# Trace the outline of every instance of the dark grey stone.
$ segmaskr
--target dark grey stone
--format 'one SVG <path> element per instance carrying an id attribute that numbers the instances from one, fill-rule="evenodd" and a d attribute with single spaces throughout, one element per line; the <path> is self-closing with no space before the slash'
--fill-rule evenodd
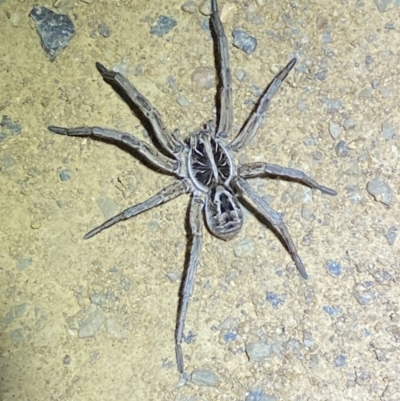
<path id="1" fill-rule="evenodd" d="M 15 136 L 20 134 L 22 129 L 20 124 L 18 120 L 13 120 L 7 115 L 3 115 L 0 124 L 0 143 L 4 141 L 7 137 L 11 136 Z"/>
<path id="2" fill-rule="evenodd" d="M 335 149 L 337 156 L 342 157 L 348 157 L 350 154 L 350 152 L 347 145 L 344 141 L 339 141 L 336 146 Z"/>
<path id="3" fill-rule="evenodd" d="M 256 50 L 257 46 L 257 38 L 253 37 L 246 32 L 240 29 L 235 29 L 231 32 L 234 38 L 233 45 L 234 46 L 242 50 L 248 54 L 252 53 Z"/>
<path id="4" fill-rule="evenodd" d="M 62 170 L 59 175 L 61 181 L 66 181 L 70 179 L 70 175 L 69 170 Z"/>
<path id="5" fill-rule="evenodd" d="M 29 15 L 34 20 L 38 32 L 41 38 L 41 43 L 42 47 L 52 62 L 54 61 L 60 51 L 67 47 L 71 39 L 75 34 L 75 29 L 72 21 L 68 15 L 58 14 L 43 6 L 34 6 Z"/>
<path id="6" fill-rule="evenodd" d="M 161 37 L 165 35 L 171 31 L 177 24 L 177 21 L 171 17 L 160 15 L 155 25 L 151 28 L 150 33 L 151 34 L 156 36 Z"/>
<path id="7" fill-rule="evenodd" d="M 102 23 L 100 23 L 98 27 L 98 31 L 103 37 L 107 38 L 109 37 L 111 33 L 110 30 L 106 24 Z"/>

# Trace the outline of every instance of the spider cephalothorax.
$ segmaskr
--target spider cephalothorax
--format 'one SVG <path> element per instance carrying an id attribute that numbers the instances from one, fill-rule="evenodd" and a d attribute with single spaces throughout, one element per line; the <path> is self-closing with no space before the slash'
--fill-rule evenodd
<path id="1" fill-rule="evenodd" d="M 243 213 L 237 195 L 248 199 L 259 214 L 263 216 L 288 249 L 302 277 L 307 279 L 307 273 L 281 216 L 270 207 L 252 188 L 246 179 L 261 176 L 271 176 L 296 181 L 330 195 L 336 195 L 335 191 L 319 184 L 299 170 L 261 162 L 235 166 L 232 156 L 243 150 L 256 133 L 273 97 L 290 71 L 294 67 L 296 60 L 292 59 L 272 81 L 260 98 L 255 108 L 235 138 L 229 142 L 233 119 L 231 76 L 227 40 L 218 14 L 217 1 L 211 0 L 211 11 L 210 23 L 216 43 L 215 56 L 218 60 L 218 74 L 220 81 L 217 95 L 218 111 L 217 123 L 206 124 L 204 129 L 193 134 L 187 141 L 183 141 L 176 131 L 169 131 L 164 124 L 159 113 L 141 93 L 121 74 L 107 69 L 99 63 L 95 63 L 104 80 L 126 95 L 148 121 L 152 128 L 155 139 L 163 150 L 162 153 L 128 133 L 97 127 L 66 128 L 50 126 L 49 130 L 57 134 L 72 136 L 88 136 L 111 141 L 138 154 L 162 172 L 174 175 L 179 179 L 142 203 L 132 206 L 86 234 L 83 238 L 88 239 L 108 227 L 122 220 L 128 219 L 185 193 L 191 193 L 190 213 L 189 217 L 192 240 L 188 265 L 181 286 L 175 335 L 175 346 L 178 369 L 180 373 L 184 373 L 183 355 L 181 346 L 184 336 L 183 332 L 189 301 L 193 292 L 195 274 L 199 259 L 202 242 L 202 221 L 203 213 L 210 232 L 221 239 L 229 240 L 241 229 L 243 222 Z"/>

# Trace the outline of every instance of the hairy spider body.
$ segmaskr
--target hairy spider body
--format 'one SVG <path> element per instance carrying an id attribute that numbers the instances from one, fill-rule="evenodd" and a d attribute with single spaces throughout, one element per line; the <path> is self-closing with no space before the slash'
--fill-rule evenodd
<path id="1" fill-rule="evenodd" d="M 181 344 L 184 338 L 184 325 L 190 299 L 193 292 L 195 274 L 199 259 L 202 242 L 202 213 L 210 232 L 221 239 L 228 240 L 240 231 L 243 224 L 243 212 L 237 195 L 247 198 L 259 214 L 266 220 L 290 253 L 301 276 L 306 279 L 307 273 L 281 216 L 270 207 L 252 188 L 245 179 L 262 176 L 278 177 L 298 182 L 329 195 L 336 195 L 335 191 L 319 184 L 301 171 L 263 162 L 235 165 L 234 158 L 251 140 L 255 136 L 273 97 L 290 71 L 294 67 L 296 60 L 292 59 L 277 75 L 263 93 L 253 111 L 235 138 L 229 142 L 229 137 L 232 133 L 233 111 L 230 66 L 227 40 L 218 13 L 217 0 L 211 0 L 211 12 L 210 23 L 215 45 L 215 56 L 219 61 L 217 70 L 220 81 L 217 93 L 217 121 L 206 124 L 204 128 L 195 133 L 186 141 L 182 140 L 177 131 L 169 131 L 165 126 L 159 113 L 141 93 L 121 74 L 107 69 L 98 62 L 96 66 L 104 80 L 121 92 L 134 104 L 142 115 L 150 123 L 155 139 L 164 152 L 161 152 L 130 134 L 110 129 L 95 127 L 66 128 L 54 126 L 47 127 L 53 133 L 70 136 L 91 137 L 111 141 L 139 155 L 162 172 L 175 175 L 179 179 L 150 198 L 143 202 L 128 208 L 87 233 L 83 238 L 87 239 L 120 221 L 128 219 L 154 207 L 167 202 L 184 193 L 192 193 L 189 216 L 191 240 L 189 259 L 181 284 L 175 335 L 175 347 L 177 364 L 180 374 L 184 373 L 183 354 Z"/>

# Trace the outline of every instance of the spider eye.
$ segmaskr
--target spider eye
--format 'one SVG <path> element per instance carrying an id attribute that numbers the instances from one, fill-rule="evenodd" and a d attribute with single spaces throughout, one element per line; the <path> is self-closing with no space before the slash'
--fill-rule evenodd
<path id="1" fill-rule="evenodd" d="M 235 236 L 242 227 L 243 219 L 243 215 L 241 207 L 238 201 L 231 191 L 221 185 L 219 185 L 211 189 L 207 197 L 205 212 L 207 225 L 212 234 L 224 240 L 228 240 Z"/>

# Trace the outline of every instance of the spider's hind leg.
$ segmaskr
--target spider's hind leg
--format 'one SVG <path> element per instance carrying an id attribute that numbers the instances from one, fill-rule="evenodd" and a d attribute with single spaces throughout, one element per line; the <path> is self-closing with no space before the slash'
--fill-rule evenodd
<path id="1" fill-rule="evenodd" d="M 175 347 L 178 370 L 182 375 L 184 372 L 184 367 L 182 347 L 183 333 L 189 302 L 193 292 L 195 275 L 200 255 L 202 243 L 202 211 L 204 207 L 204 203 L 201 198 L 194 196 L 193 197 L 191 202 L 189 220 L 192 239 L 189 261 L 184 278 L 181 284 L 180 293 L 180 297 L 178 309 L 178 314 L 175 335 Z"/>
<path id="2" fill-rule="evenodd" d="M 300 274 L 304 279 L 308 279 L 308 275 L 298 253 L 295 245 L 281 216 L 270 207 L 251 187 L 243 178 L 239 177 L 235 180 L 235 185 L 239 190 L 241 192 L 248 196 L 256 207 L 256 209 L 269 223 L 283 241 L 292 257 Z"/>

